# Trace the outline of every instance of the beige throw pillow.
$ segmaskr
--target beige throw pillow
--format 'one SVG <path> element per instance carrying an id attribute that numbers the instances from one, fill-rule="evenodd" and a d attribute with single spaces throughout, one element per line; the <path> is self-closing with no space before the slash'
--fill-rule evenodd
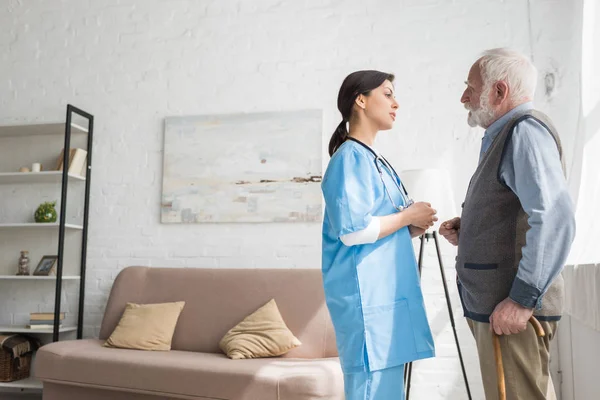
<path id="1" fill-rule="evenodd" d="M 287 327 L 281 316 L 274 298 L 250 315 L 233 328 L 227 332 L 225 336 L 220 340 L 219 346 L 224 353 L 231 359 L 243 359 L 279 356 L 302 344 Z"/>
<path id="2" fill-rule="evenodd" d="M 143 304 L 127 303 L 125 310 L 117 326 L 111 335 L 103 345 L 109 347 L 145 350 L 166 351 L 171 350 L 171 343 L 178 318 L 184 306 L 185 302 L 181 302 L 150 304 Z"/>

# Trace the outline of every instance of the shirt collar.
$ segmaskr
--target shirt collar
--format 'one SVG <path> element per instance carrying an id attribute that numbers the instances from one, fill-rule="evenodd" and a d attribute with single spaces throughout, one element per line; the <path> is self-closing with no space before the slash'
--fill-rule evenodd
<path id="1" fill-rule="evenodd" d="M 509 111 L 489 126 L 486 130 L 483 137 L 492 140 L 499 134 L 502 129 L 510 120 L 513 116 L 520 112 L 532 109 L 534 108 L 533 102 L 526 102 L 516 107 Z"/>

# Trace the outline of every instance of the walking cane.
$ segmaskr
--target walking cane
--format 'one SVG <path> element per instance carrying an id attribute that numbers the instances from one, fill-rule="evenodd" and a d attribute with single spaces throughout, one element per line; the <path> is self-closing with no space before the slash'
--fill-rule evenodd
<path id="1" fill-rule="evenodd" d="M 506 400 L 506 396 L 505 379 L 500 345 L 499 336 L 493 331 L 493 339 L 494 353 L 496 364 L 497 376 L 498 388 L 499 400 Z M 545 333 L 543 328 L 538 320 L 532 315 L 529 321 L 533 327 L 538 337 L 544 337 Z"/>

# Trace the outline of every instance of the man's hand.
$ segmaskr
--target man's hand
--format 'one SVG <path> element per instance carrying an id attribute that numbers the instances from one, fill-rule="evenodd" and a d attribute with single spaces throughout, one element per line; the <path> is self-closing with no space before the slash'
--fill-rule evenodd
<path id="1" fill-rule="evenodd" d="M 496 306 L 490 318 L 490 330 L 492 330 L 499 335 L 507 335 L 520 333 L 526 330 L 528 321 L 533 314 L 533 309 L 527 308 L 515 302 L 509 298 L 506 298 Z"/>
<path id="2" fill-rule="evenodd" d="M 413 225 L 409 225 L 409 229 L 411 236 L 411 238 L 415 238 L 420 236 L 423 235 L 426 231 L 426 229 L 420 228 Z"/>
<path id="3" fill-rule="evenodd" d="M 452 245 L 457 246 L 458 242 L 459 232 L 461 219 L 458 216 L 452 219 L 444 222 L 440 225 L 439 230 L 439 234 L 446 238 Z"/>

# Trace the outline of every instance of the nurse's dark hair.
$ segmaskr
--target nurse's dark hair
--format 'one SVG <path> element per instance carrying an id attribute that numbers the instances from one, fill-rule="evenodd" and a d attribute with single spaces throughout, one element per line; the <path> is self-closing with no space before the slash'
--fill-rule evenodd
<path id="1" fill-rule="evenodd" d="M 364 70 L 353 72 L 344 79 L 338 94 L 337 105 L 338 109 L 342 115 L 342 121 L 338 126 L 331 137 L 329 144 L 329 155 L 332 156 L 335 152 L 348 137 L 348 131 L 346 125 L 351 119 L 354 104 L 357 97 L 361 94 L 368 96 L 372 90 L 377 88 L 387 80 L 393 82 L 394 78 L 393 74 L 372 70 Z"/>

